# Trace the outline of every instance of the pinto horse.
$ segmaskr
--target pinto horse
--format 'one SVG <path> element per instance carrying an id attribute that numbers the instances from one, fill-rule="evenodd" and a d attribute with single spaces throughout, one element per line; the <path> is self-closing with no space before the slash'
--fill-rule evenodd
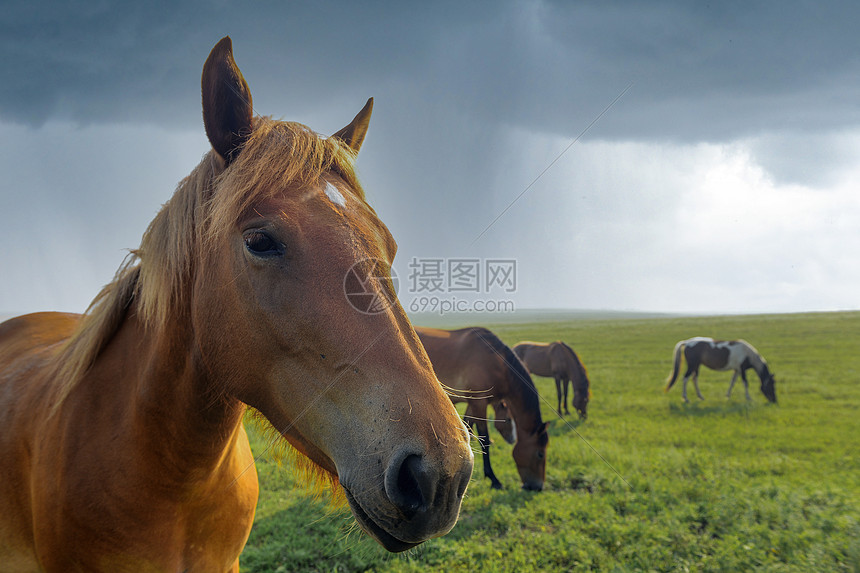
<path id="1" fill-rule="evenodd" d="M 530 375 L 516 356 L 497 336 L 485 328 L 473 327 L 450 331 L 420 327 L 415 329 L 429 356 L 436 374 L 449 391 L 453 403 L 463 402 L 467 404 L 464 420 L 468 426 L 476 428 L 482 452 L 485 477 L 489 478 L 494 489 L 503 489 L 491 466 L 489 451 L 490 442 L 487 423 L 487 406 L 492 405 L 497 412 L 509 411 L 514 422 L 515 443 L 512 454 L 525 490 L 541 491 L 545 480 L 546 451 L 548 444 L 547 424 L 542 421 L 538 394 Z"/>
<path id="2" fill-rule="evenodd" d="M 382 312 L 371 314 L 355 311 L 344 294 L 344 276 L 364 260 L 391 262 L 396 243 L 366 201 L 352 166 L 369 124 L 371 100 L 347 127 L 326 138 L 301 125 L 254 116 L 249 89 L 234 61 L 229 37 L 214 46 L 202 73 L 203 121 L 212 149 L 178 188 L 144 233 L 141 244 L 83 315 L 41 313 L 14 318 L 0 325 L 0 557 L 4 571 L 238 571 L 238 559 L 252 526 L 258 490 L 254 460 L 242 421 L 248 405 L 257 410 L 306 462 L 319 479 L 329 482 L 348 503 L 360 527 L 390 551 L 402 551 L 452 529 L 474 464 L 467 430 L 434 373 L 430 362 L 385 276 L 364 285 L 391 302 Z"/>
<path id="3" fill-rule="evenodd" d="M 558 404 L 557 411 L 561 417 L 564 406 L 564 413 L 569 415 L 568 402 L 568 387 L 572 384 L 574 392 L 572 403 L 580 418 L 584 420 L 587 416 L 587 406 L 591 396 L 590 383 L 584 365 L 572 348 L 564 342 L 557 341 L 552 343 L 529 342 L 520 342 L 514 346 L 513 350 L 531 373 L 536 375 L 554 378 L 557 392 Z"/>
<path id="4" fill-rule="evenodd" d="M 698 374 L 701 364 L 718 371 L 734 370 L 734 373 L 727 394 L 728 398 L 739 375 L 743 382 L 747 401 L 752 400 L 749 393 L 746 370 L 753 368 L 761 380 L 761 391 L 770 402 L 776 403 L 775 379 L 764 359 L 750 344 L 743 340 L 725 341 L 717 341 L 711 338 L 697 337 L 677 342 L 674 351 L 673 371 L 667 380 L 665 392 L 669 391 L 679 375 L 682 353 L 687 362 L 687 369 L 683 379 L 682 394 L 684 401 L 688 402 L 686 388 L 688 380 L 692 377 L 697 396 L 704 399 L 698 388 Z"/>

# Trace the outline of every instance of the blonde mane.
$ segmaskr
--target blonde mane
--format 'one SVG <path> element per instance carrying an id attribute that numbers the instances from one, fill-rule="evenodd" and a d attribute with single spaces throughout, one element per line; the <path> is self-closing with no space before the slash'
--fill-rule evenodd
<path id="1" fill-rule="evenodd" d="M 197 259 L 220 242 L 215 240 L 232 231 L 238 219 L 255 204 L 289 188 L 298 188 L 315 184 L 328 171 L 341 176 L 359 199 L 365 199 L 354 169 L 355 153 L 336 137 L 323 137 L 301 124 L 257 117 L 251 134 L 235 160 L 226 168 L 223 160 L 213 150 L 206 154 L 196 168 L 179 183 L 171 199 L 164 204 L 143 235 L 139 249 L 131 252 L 117 272 L 113 280 L 100 291 L 82 317 L 76 330 L 55 356 L 52 368 L 56 381 L 56 391 L 52 411 L 56 412 L 70 392 L 82 379 L 117 332 L 131 306 L 151 336 L 158 336 L 178 320 L 189 317 L 188 305 Z"/>

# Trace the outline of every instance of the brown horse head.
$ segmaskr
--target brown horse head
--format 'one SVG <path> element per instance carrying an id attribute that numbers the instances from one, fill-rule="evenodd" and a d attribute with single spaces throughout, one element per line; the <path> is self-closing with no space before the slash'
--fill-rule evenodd
<path id="1" fill-rule="evenodd" d="M 167 239 L 180 261 L 166 268 L 142 265 L 143 288 L 177 269 L 190 279 L 190 318 L 200 359 L 224 392 L 256 408 L 289 443 L 335 483 L 339 483 L 360 526 L 390 551 L 401 551 L 452 529 L 473 466 L 468 433 L 434 374 L 430 362 L 395 295 L 389 272 L 397 244 L 366 200 L 352 168 L 371 116 L 372 99 L 348 126 L 330 137 L 323 137 L 304 126 L 254 116 L 249 88 L 235 63 L 229 37 L 213 48 L 203 72 L 203 117 L 213 150 L 190 179 L 198 178 L 205 189 L 202 202 L 174 197 L 171 213 L 178 209 L 199 221 L 198 234 L 185 240 Z M 175 224 L 165 209 L 149 228 L 151 239 Z M 348 296 L 350 280 L 378 304 L 367 308 Z M 173 319 L 170 311 L 155 310 L 165 322 Z"/>
<path id="2" fill-rule="evenodd" d="M 583 366 L 582 370 L 583 376 L 578 380 L 573 380 L 574 394 L 572 405 L 578 414 L 580 419 L 585 421 L 587 418 L 587 408 L 592 396 L 590 386 L 590 382 Z"/>
<path id="3" fill-rule="evenodd" d="M 587 407 L 589 400 L 589 391 L 579 393 L 575 393 L 573 401 L 573 405 L 578 414 L 581 419 L 585 420 L 587 417 Z"/>
<path id="4" fill-rule="evenodd" d="M 525 365 L 513 350 L 487 330 L 481 334 L 486 344 L 492 344 L 497 354 L 503 358 L 507 371 L 509 393 L 506 403 L 511 409 L 516 425 L 516 441 L 512 452 L 524 489 L 541 492 L 545 479 L 546 455 L 549 439 L 547 429 L 549 424 L 542 421 L 540 410 L 540 398 L 530 374 Z"/>
<path id="5" fill-rule="evenodd" d="M 546 452 L 549 439 L 547 431 L 549 422 L 541 424 L 534 432 L 518 431 L 517 440 L 513 448 L 512 454 L 523 485 L 523 489 L 534 491 L 541 491 L 545 480 Z"/>

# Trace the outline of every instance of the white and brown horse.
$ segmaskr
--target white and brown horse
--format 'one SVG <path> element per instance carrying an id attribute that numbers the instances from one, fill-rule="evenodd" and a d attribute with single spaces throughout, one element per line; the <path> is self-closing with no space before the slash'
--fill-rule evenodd
<path id="1" fill-rule="evenodd" d="M 728 398 L 739 375 L 743 381 L 747 400 L 751 400 L 748 389 L 748 381 L 746 377 L 746 370 L 753 368 L 761 380 L 761 391 L 770 402 L 776 403 L 775 380 L 766 362 L 754 347 L 744 340 L 718 341 L 711 338 L 697 337 L 680 341 L 675 345 L 673 370 L 667 381 L 665 392 L 669 391 L 674 384 L 679 374 L 682 353 L 687 360 L 687 369 L 683 379 L 682 397 L 687 403 L 686 385 L 691 376 L 699 399 L 704 399 L 698 388 L 698 374 L 701 364 L 718 371 L 734 370 L 734 373 L 727 394 Z"/>

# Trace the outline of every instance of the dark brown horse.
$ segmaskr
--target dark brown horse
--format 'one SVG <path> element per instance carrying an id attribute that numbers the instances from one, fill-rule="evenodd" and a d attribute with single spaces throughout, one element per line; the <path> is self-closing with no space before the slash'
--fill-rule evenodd
<path id="1" fill-rule="evenodd" d="M 487 406 L 492 405 L 500 412 L 503 401 L 513 420 L 516 439 L 512 453 L 524 489 L 541 491 L 545 478 L 546 451 L 548 444 L 547 424 L 542 421 L 538 394 L 529 374 L 517 357 L 497 336 L 485 328 L 473 327 L 453 331 L 416 327 L 416 331 L 429 356 L 436 374 L 449 391 L 453 402 L 466 402 L 465 423 L 477 429 L 479 442 L 482 450 L 485 476 L 490 479 L 493 488 L 502 489 L 501 484 L 492 470 L 489 453 L 490 442 L 487 423 Z"/>
<path id="2" fill-rule="evenodd" d="M 520 342 L 514 346 L 513 350 L 532 374 L 554 378 L 557 392 L 558 404 L 557 412 L 562 416 L 562 406 L 565 414 L 569 414 L 568 404 L 568 387 L 572 384 L 574 392 L 572 403 L 580 418 L 585 419 L 587 415 L 587 407 L 591 397 L 590 382 L 584 365 L 572 348 L 564 342 L 558 341 L 550 343 L 530 342 Z"/>
<path id="3" fill-rule="evenodd" d="M 667 381 L 665 392 L 669 391 L 676 381 L 679 374 L 682 354 L 687 360 L 687 369 L 683 379 L 682 396 L 684 401 L 688 402 L 686 388 L 688 380 L 692 377 L 698 399 L 704 399 L 698 387 L 698 375 L 701 364 L 718 371 L 734 370 L 734 373 L 727 394 L 728 398 L 739 375 L 743 381 L 746 398 L 750 402 L 746 370 L 753 369 L 760 378 L 762 392 L 770 402 L 776 403 L 775 379 L 766 362 L 754 347 L 744 340 L 718 341 L 711 338 L 697 337 L 677 342 L 673 355 L 673 369 Z"/>
<path id="4" fill-rule="evenodd" d="M 146 230 L 139 249 L 98 296 L 84 316 L 41 312 L 0 323 L 0 569 L 7 571 L 87 572 L 238 571 L 238 559 L 251 529 L 258 491 L 254 462 L 242 421 L 250 404 L 346 498 L 360 526 L 390 551 L 402 551 L 453 528 L 473 464 L 468 432 L 434 374 L 429 360 L 396 298 L 381 313 L 356 312 L 344 294 L 344 276 L 362 260 L 392 261 L 396 244 L 365 199 L 352 165 L 370 121 L 370 102 L 349 125 L 331 137 L 322 137 L 303 126 L 254 116 L 247 84 L 235 64 L 229 37 L 216 44 L 205 65 L 202 78 L 204 124 L 213 148 L 178 188 Z M 390 296 L 390 279 L 366 282 L 375 294 Z"/>

